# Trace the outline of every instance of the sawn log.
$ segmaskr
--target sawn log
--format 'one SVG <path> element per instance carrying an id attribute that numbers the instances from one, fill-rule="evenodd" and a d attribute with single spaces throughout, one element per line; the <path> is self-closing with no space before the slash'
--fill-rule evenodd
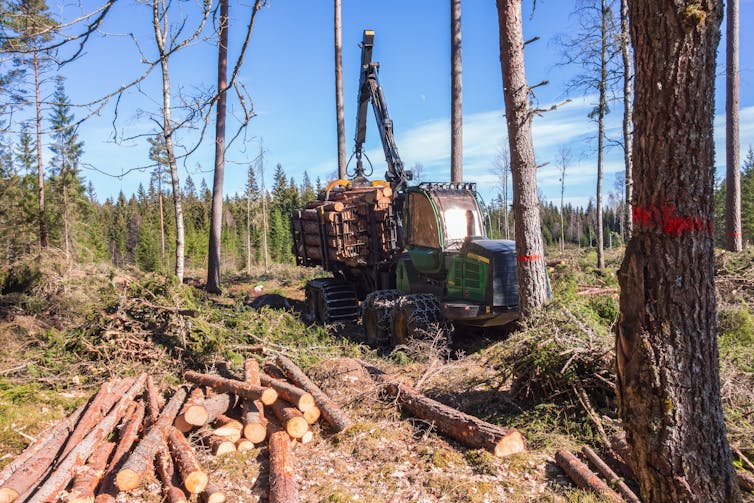
<path id="1" fill-rule="evenodd" d="M 184 378 L 188 381 L 197 384 L 208 386 L 221 393 L 232 393 L 242 398 L 250 400 L 261 400 L 263 404 L 268 405 L 274 402 L 277 398 L 277 392 L 270 388 L 265 388 L 240 381 L 228 379 L 217 376 L 189 371 L 184 374 Z"/>

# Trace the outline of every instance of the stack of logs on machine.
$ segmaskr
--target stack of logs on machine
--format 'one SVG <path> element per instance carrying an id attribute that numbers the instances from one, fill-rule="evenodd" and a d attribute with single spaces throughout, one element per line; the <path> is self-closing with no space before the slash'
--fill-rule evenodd
<path id="1" fill-rule="evenodd" d="M 194 386 L 183 385 L 164 403 L 150 376 L 143 374 L 137 378 L 115 379 L 104 384 L 93 398 L 69 416 L 38 436 L 37 440 L 0 472 L 0 503 L 57 501 L 109 503 L 115 501 L 119 493 L 134 490 L 146 480 L 158 480 L 162 486 L 164 500 L 171 503 L 186 502 L 192 494 L 201 494 L 202 501 L 217 503 L 225 501 L 225 491 L 210 481 L 189 440 L 193 438 L 217 455 L 255 448 L 267 439 L 270 463 L 269 482 L 271 502 L 292 502 L 298 499 L 291 452 L 294 443 L 306 443 L 312 440 L 311 426 L 321 415 L 335 432 L 344 431 L 352 422 L 290 359 L 279 357 L 276 366 L 266 365 L 262 374 L 255 359 L 248 359 L 244 365 L 245 380 L 228 379 L 216 375 L 187 372 L 183 378 Z"/>
<path id="2" fill-rule="evenodd" d="M 349 266 L 369 265 L 390 259 L 395 250 L 395 222 L 391 207 L 393 192 L 389 186 L 376 186 L 335 191 L 324 193 L 319 199 L 308 202 L 306 209 L 293 211 L 292 218 L 296 254 L 303 266 L 325 265 L 325 261 L 342 262 Z"/>

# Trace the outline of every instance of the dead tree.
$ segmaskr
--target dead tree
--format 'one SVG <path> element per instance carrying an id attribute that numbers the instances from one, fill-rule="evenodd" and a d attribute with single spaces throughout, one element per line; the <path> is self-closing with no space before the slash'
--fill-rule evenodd
<path id="1" fill-rule="evenodd" d="M 623 68 L 623 142 L 625 173 L 624 225 L 624 241 L 628 242 L 631 236 L 632 228 L 632 215 L 631 211 L 633 186 L 632 172 L 633 168 L 632 145 L 633 132 L 632 105 L 632 94 L 633 76 L 628 15 L 628 0 L 621 0 L 620 9 L 620 45 Z"/>
<path id="2" fill-rule="evenodd" d="M 522 314 L 527 315 L 544 305 L 547 300 L 547 285 L 536 182 L 536 167 L 531 130 L 532 112 L 529 101 L 529 87 L 526 81 L 524 65 L 521 0 L 497 0 L 497 5 L 500 35 L 500 56 L 508 133 L 514 194 L 514 212 L 517 257 L 517 273 L 519 288 L 519 304 Z"/>
<path id="3" fill-rule="evenodd" d="M 616 345 L 617 389 L 623 424 L 632 453 L 643 500 L 657 502 L 686 501 L 740 501 L 721 405 L 715 305 L 713 219 L 714 162 L 713 123 L 715 66 L 723 9 L 722 0 L 707 0 L 691 3 L 668 0 L 632 0 L 629 4 L 630 24 L 635 58 L 634 153 L 634 228 L 619 274 L 621 293 Z"/>

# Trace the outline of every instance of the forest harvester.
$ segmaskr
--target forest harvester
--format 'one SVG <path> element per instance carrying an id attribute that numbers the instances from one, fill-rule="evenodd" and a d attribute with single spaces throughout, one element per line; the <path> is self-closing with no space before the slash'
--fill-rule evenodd
<path id="1" fill-rule="evenodd" d="M 362 319 L 368 343 L 376 346 L 401 344 L 417 334 L 444 329 L 448 324 L 484 327 L 505 325 L 518 317 L 515 242 L 507 240 L 492 240 L 485 237 L 481 208 L 474 183 L 424 183 L 408 186 L 413 174 L 404 168 L 393 137 L 393 128 L 378 77 L 379 63 L 372 61 L 374 32 L 366 29 L 363 33 L 354 156 L 356 162 L 352 179 L 330 182 L 316 200 L 310 201 L 304 209 L 293 211 L 294 253 L 300 266 L 320 266 L 334 277 L 310 280 L 306 286 L 306 305 L 311 316 L 322 323 Z M 385 180 L 368 180 L 363 161 L 367 110 L 370 102 L 373 108 L 387 164 Z"/>

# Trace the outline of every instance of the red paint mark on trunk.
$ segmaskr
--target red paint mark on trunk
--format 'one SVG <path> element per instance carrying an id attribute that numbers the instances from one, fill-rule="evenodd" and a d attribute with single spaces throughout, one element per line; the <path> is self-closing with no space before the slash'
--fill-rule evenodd
<path id="1" fill-rule="evenodd" d="M 678 215 L 676 207 L 670 204 L 666 204 L 661 206 L 641 207 L 633 207 L 632 212 L 634 223 L 635 225 L 659 231 L 668 236 L 678 237 L 684 234 L 705 234 L 711 236 L 713 233 L 713 226 L 712 221 L 705 219 L 694 217 Z"/>
<path id="2" fill-rule="evenodd" d="M 543 259 L 543 255 L 521 255 L 516 258 L 520 262 L 529 262 L 538 260 Z"/>

